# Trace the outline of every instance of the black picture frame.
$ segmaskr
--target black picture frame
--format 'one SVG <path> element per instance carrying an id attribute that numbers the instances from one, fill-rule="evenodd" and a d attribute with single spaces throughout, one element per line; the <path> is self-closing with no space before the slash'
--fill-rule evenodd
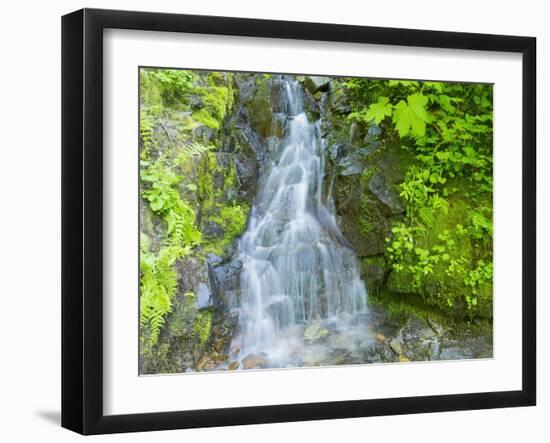
<path id="1" fill-rule="evenodd" d="M 536 405 L 536 38 L 525 37 L 401 29 L 158 13 L 83 9 L 64 16 L 62 20 L 62 426 L 83 434 L 96 434 L 311 420 L 525 406 Z M 103 31 L 108 28 L 309 40 L 505 52 L 522 54 L 523 77 L 522 118 L 523 195 L 522 272 L 522 390 L 477 393 L 299 404 L 289 404 L 122 415 L 103 415 L 103 288 L 103 146 Z"/>

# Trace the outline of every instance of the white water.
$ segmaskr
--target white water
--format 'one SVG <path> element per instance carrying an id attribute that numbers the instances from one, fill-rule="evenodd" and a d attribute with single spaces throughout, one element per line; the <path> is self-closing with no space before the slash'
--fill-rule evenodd
<path id="1" fill-rule="evenodd" d="M 285 366 L 289 364 L 291 354 L 306 353 L 303 338 L 304 327 L 313 323 L 330 324 L 337 330 L 349 330 L 351 318 L 366 311 L 367 293 L 358 273 L 356 259 L 339 229 L 334 215 L 328 208 L 333 207 L 330 201 L 324 204 L 322 200 L 322 187 L 324 171 L 323 147 L 319 131 L 319 122 L 309 123 L 303 108 L 303 94 L 297 82 L 283 79 L 286 92 L 282 98 L 286 104 L 287 112 L 286 136 L 280 141 L 278 151 L 272 164 L 265 166 L 259 190 L 246 231 L 239 243 L 238 256 L 244 266 L 241 275 L 240 294 L 235 297 L 234 308 L 239 311 L 241 331 L 233 345 L 241 357 L 251 353 L 265 353 L 274 366 Z"/>

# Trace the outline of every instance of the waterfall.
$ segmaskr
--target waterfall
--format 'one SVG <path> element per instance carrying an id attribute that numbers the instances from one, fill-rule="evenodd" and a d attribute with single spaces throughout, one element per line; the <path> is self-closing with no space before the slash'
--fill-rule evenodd
<path id="1" fill-rule="evenodd" d="M 244 263 L 240 279 L 240 294 L 235 298 L 234 307 L 240 314 L 241 331 L 238 338 L 241 355 L 251 352 L 266 352 L 271 359 L 285 360 L 289 340 L 299 340 L 287 333 L 293 326 L 310 324 L 316 321 L 343 321 L 365 311 L 367 295 L 365 287 L 359 276 L 355 255 L 338 227 L 334 213 L 329 210 L 331 202 L 323 202 L 324 155 L 319 122 L 310 123 L 304 109 L 304 95 L 299 82 L 284 78 L 281 99 L 286 111 L 285 135 L 281 138 L 271 163 L 264 166 L 255 203 L 252 209 L 247 228 L 239 243 L 238 258 Z"/>

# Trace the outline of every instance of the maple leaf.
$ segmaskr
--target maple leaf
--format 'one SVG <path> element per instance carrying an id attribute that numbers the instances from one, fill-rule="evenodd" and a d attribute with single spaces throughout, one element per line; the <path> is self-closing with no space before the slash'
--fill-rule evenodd
<path id="1" fill-rule="evenodd" d="M 392 116 L 393 106 L 389 102 L 389 98 L 381 96 L 383 97 L 379 97 L 378 102 L 370 105 L 366 114 L 366 118 L 368 121 L 375 120 L 376 124 L 380 124 L 383 119 L 387 116 Z"/>
<path id="2" fill-rule="evenodd" d="M 406 136 L 410 133 L 417 137 L 425 135 L 426 123 L 430 122 L 431 118 L 426 109 L 426 105 L 429 100 L 424 95 L 416 93 L 408 96 L 406 102 L 402 100 L 396 105 L 393 114 L 393 120 L 399 133 L 400 137 Z"/>

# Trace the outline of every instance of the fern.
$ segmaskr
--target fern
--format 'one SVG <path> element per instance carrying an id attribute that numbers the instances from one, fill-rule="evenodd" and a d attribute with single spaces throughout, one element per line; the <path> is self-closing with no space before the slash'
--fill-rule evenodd
<path id="1" fill-rule="evenodd" d="M 154 119 L 153 117 L 147 108 L 142 107 L 140 110 L 140 119 L 139 126 L 140 136 L 142 143 L 141 159 L 144 159 L 148 156 L 153 146 L 153 137 Z"/>
<path id="2" fill-rule="evenodd" d="M 140 301 L 140 322 L 141 326 L 150 328 L 150 332 L 149 345 L 153 346 L 156 342 L 161 329 L 165 322 L 164 316 L 171 311 L 172 301 L 176 293 L 179 274 L 174 270 L 173 265 L 176 260 L 188 253 L 184 248 L 173 246 L 163 247 L 156 258 L 148 249 L 147 242 L 142 240 L 147 237 L 142 233 L 142 238 L 140 268 L 141 272 L 140 287 L 141 296 Z"/>
<path id="3" fill-rule="evenodd" d="M 140 268 L 141 272 L 140 287 L 140 322 L 142 326 L 150 329 L 147 346 L 152 346 L 157 342 L 160 331 L 165 322 L 165 315 L 171 311 L 172 301 L 177 291 L 178 275 L 174 268 L 174 262 L 190 253 L 192 247 L 198 245 L 201 241 L 201 234 L 195 226 L 195 213 L 189 203 L 181 199 L 178 188 L 182 178 L 175 174 L 166 165 L 163 157 L 151 164 L 146 163 L 141 172 L 141 178 L 145 189 L 141 193 L 143 198 L 148 202 L 152 211 L 166 221 L 167 225 L 166 237 L 157 256 L 150 251 L 149 242 L 146 236 L 142 234 L 142 245 L 140 253 Z"/>
<path id="4" fill-rule="evenodd" d="M 201 156 L 205 153 L 215 148 L 213 145 L 206 145 L 198 143 L 187 143 L 180 147 L 180 151 L 176 159 L 176 164 L 183 166 L 189 159 L 196 158 Z"/>

